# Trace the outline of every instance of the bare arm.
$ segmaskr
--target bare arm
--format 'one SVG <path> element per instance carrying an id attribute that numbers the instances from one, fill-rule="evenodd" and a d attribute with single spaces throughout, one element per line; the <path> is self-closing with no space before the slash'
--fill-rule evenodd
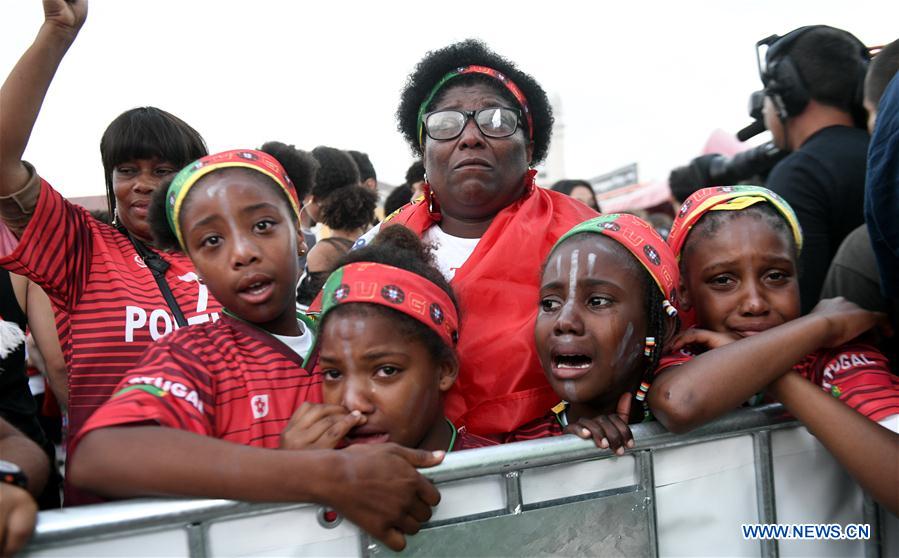
<path id="1" fill-rule="evenodd" d="M 442 460 L 443 454 L 407 449 L 391 444 L 349 448 L 345 450 L 271 450 L 240 445 L 169 428 L 154 426 L 106 427 L 89 432 L 80 443 L 69 469 L 69 480 L 78 487 L 111 497 L 129 497 L 145 495 L 172 495 L 274 502 L 316 502 L 330 506 L 395 550 L 405 546 L 403 533 L 414 534 L 431 515 L 431 507 L 439 502 L 439 492 L 414 468 L 434 466 Z"/>
<path id="2" fill-rule="evenodd" d="M 36 347 L 44 364 L 45 369 L 41 371 L 47 375 L 52 392 L 64 413 L 66 408 L 68 399 L 68 384 L 67 371 L 59 341 L 55 320 L 55 314 L 48 296 L 41 288 L 32 282 L 28 280 L 26 309 L 28 324 Z"/>
<path id="3" fill-rule="evenodd" d="M 87 0 L 43 0 L 45 20 L 34 41 L 13 69 L 0 89 L 0 126 L 2 130 L 0 137 L 0 196 L 8 196 L 15 193 L 25 185 L 31 175 L 21 160 L 49 86 L 63 57 L 75 38 L 86 17 L 87 9 Z M 17 234 L 21 234 L 20 230 L 12 229 Z"/>
<path id="4" fill-rule="evenodd" d="M 873 498 L 895 514 L 899 514 L 899 435 L 872 421 L 795 373 L 790 372 L 776 380 L 769 388 L 771 394 L 785 405 L 790 412 L 821 442 Z"/>
<path id="5" fill-rule="evenodd" d="M 0 483 L 0 556 L 11 556 L 26 544 L 34 530 L 38 507 L 32 495 L 38 495 L 45 485 L 49 472 L 49 460 L 42 450 L 33 442 L 0 417 L 0 456 L 4 460 L 12 462 L 19 466 L 28 477 L 28 491 L 8 483 Z"/>
<path id="6" fill-rule="evenodd" d="M 863 310 L 842 298 L 823 300 L 812 313 L 761 333 L 709 350 L 686 363 L 666 370 L 654 381 L 649 393 L 649 403 L 654 414 L 670 431 L 680 433 L 690 430 L 736 408 L 750 397 L 787 372 L 806 355 L 822 347 L 838 346 L 856 337 L 877 324 L 885 322 L 885 315 Z"/>
<path id="7" fill-rule="evenodd" d="M 49 474 L 49 459 L 40 447 L 5 420 L 0 417 L 0 455 L 3 460 L 12 462 L 19 466 L 28 478 L 28 491 L 35 496 L 42 492 Z"/>

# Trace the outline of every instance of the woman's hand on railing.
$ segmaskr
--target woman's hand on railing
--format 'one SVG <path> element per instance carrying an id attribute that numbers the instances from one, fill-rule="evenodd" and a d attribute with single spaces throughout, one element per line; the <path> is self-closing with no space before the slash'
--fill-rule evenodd
<path id="1" fill-rule="evenodd" d="M 366 423 L 366 417 L 357 411 L 349 412 L 344 406 L 304 402 L 294 413 L 280 438 L 280 448 L 289 450 L 312 449 L 333 449 L 337 447 L 351 429 Z"/>
<path id="2" fill-rule="evenodd" d="M 588 440 L 592 438 L 597 447 L 610 449 L 618 455 L 623 455 L 626 448 L 634 447 L 633 435 L 628 425 L 633 396 L 630 392 L 622 394 L 619 399 L 615 414 L 601 415 L 591 419 L 587 418 L 582 418 L 566 427 L 563 431 L 568 434 L 573 434 Z"/>
<path id="3" fill-rule="evenodd" d="M 442 451 L 434 452 L 406 448 L 390 443 L 385 444 L 355 445 L 334 453 L 343 457 L 342 469 L 336 471 L 342 482 L 338 482 L 325 494 L 326 504 L 395 551 L 405 548 L 405 535 L 412 535 L 418 532 L 422 524 L 430 519 L 433 507 L 440 502 L 440 494 L 433 484 L 419 473 L 416 468 L 432 467 L 440 463 L 446 454 Z"/>

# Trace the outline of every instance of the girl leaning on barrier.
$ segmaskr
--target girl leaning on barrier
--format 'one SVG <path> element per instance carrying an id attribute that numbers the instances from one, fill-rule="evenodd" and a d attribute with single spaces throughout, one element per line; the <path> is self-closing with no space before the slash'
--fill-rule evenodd
<path id="1" fill-rule="evenodd" d="M 683 331 L 671 345 L 677 352 L 664 357 L 648 398 L 654 415 L 673 432 L 685 432 L 730 411 L 764 390 L 782 402 L 825 446 L 874 498 L 895 512 L 899 507 L 899 438 L 895 432 L 899 423 L 899 378 L 891 374 L 885 357 L 862 336 L 874 327 L 887 325 L 884 314 L 866 311 L 841 298 L 821 301 L 810 314 L 800 317 L 796 261 L 804 239 L 791 207 L 772 191 L 754 185 L 700 189 L 686 200 L 673 226 L 668 241 L 680 259 L 683 290 L 680 308 L 694 315 L 695 327 Z"/>
<path id="2" fill-rule="evenodd" d="M 0 266 L 31 279 L 47 293 L 70 332 L 62 341 L 69 377 L 68 411 L 70 441 L 97 407 L 109 397 L 114 386 L 151 342 L 177 327 L 217 319 L 221 307 L 199 282 L 190 261 L 184 255 L 159 251 L 154 247 L 146 217 L 151 194 L 181 167 L 207 152 L 201 136 L 182 120 L 162 110 L 150 107 L 129 110 L 116 118 L 103 134 L 101 149 L 109 199 L 117 225 L 113 227 L 94 219 L 86 210 L 67 201 L 22 158 L 45 97 L 57 69 L 87 17 L 87 0 L 44 0 L 44 21 L 33 43 L 16 64 L 0 90 L 0 216 L 19 241 L 12 253 L 0 254 Z M 67 488 L 66 505 L 91 501 Z"/>

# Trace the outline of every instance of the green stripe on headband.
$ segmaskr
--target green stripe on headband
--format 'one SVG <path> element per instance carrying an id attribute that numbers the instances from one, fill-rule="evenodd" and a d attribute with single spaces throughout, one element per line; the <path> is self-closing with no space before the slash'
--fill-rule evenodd
<path id="1" fill-rule="evenodd" d="M 424 116 L 426 109 L 441 88 L 451 79 L 460 75 L 462 68 L 458 68 L 449 72 L 440 79 L 434 86 L 420 106 L 418 113 L 418 133 L 419 145 L 423 147 L 424 120 Z"/>
<path id="2" fill-rule="evenodd" d="M 602 231 L 598 230 L 597 225 L 604 223 L 615 221 L 619 216 L 619 214 L 603 214 L 598 217 L 593 218 L 583 222 L 575 226 L 559 238 L 551 250 L 553 251 L 560 245 L 569 238 L 580 233 L 590 233 L 602 235 Z"/>

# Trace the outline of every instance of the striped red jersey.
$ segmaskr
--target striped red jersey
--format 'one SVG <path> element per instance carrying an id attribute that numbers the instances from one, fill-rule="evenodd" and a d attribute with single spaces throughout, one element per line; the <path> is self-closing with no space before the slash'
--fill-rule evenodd
<path id="1" fill-rule="evenodd" d="M 453 452 L 497 445 L 500 443 L 492 439 L 467 432 L 464 428 L 457 430 L 455 441 L 449 451 Z"/>
<path id="2" fill-rule="evenodd" d="M 267 448 L 278 448 L 281 434 L 294 411 L 305 401 L 320 402 L 321 375 L 303 369 L 303 358 L 286 345 L 263 330 L 226 315 L 221 320 L 180 330 L 151 345 L 135 368 L 129 371 L 116 388 L 113 396 L 95 412 L 75 438 L 72 449 L 77 452 L 77 443 L 91 431 L 105 427 L 152 424 L 178 429 L 239 444 Z"/>
<path id="3" fill-rule="evenodd" d="M 126 236 L 114 228 L 95 220 L 85 209 L 68 202 L 45 181 L 41 180 L 39 199 L 32 218 L 14 250 L 0 258 L 0 265 L 15 273 L 27 276 L 46 291 L 57 312 L 57 324 L 69 374 L 69 439 L 78 431 L 94 410 L 108 398 L 125 373 L 135 365 L 149 344 L 177 327 L 167 304 L 155 280 Z M 198 324 L 217 319 L 221 307 L 199 281 L 190 260 L 180 253 L 162 253 L 161 257 L 170 264 L 165 278 L 188 322 Z"/>
<path id="4" fill-rule="evenodd" d="M 537 439 L 563 435 L 563 429 L 555 412 L 550 411 L 545 415 L 529 422 L 523 425 L 514 431 L 506 434 L 502 436 L 502 443 L 510 443 Z"/>
<path id="5" fill-rule="evenodd" d="M 855 341 L 836 348 L 818 350 L 808 355 L 795 365 L 792 370 L 837 397 L 849 406 L 874 421 L 880 421 L 893 415 L 899 415 L 899 379 L 890 372 L 887 359 L 872 345 Z M 694 358 L 695 354 L 689 350 L 685 349 L 661 358 L 657 374 L 672 366 L 680 365 Z"/>

